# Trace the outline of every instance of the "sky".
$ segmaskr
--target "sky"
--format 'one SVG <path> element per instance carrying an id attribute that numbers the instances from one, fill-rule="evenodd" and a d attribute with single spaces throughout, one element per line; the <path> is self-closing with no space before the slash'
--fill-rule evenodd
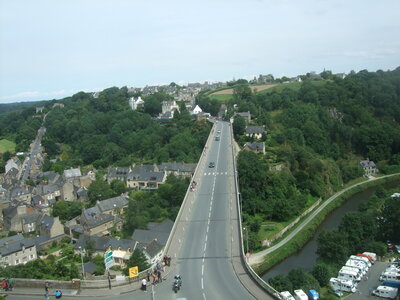
<path id="1" fill-rule="evenodd" d="M 260 74 L 272 74 L 276 77 L 286 76 L 291 77 L 313 71 L 320 73 L 325 69 L 337 73 L 364 70 L 393 70 L 400 65 L 400 0 L 392 0 L 196 0 L 56 0 L 0 0 L 0 103 L 59 99 L 81 91 L 95 91 L 114 86 L 142 87 L 149 85 L 212 81 L 224 81 L 241 78 L 249 79 Z"/>

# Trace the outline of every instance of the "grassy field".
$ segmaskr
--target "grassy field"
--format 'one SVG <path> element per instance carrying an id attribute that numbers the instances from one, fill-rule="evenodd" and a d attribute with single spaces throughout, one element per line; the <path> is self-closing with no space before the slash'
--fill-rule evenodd
<path id="1" fill-rule="evenodd" d="M 12 153 L 15 152 L 15 148 L 16 144 L 11 141 L 5 139 L 1 139 L 3 140 L 0 140 L 0 153 L 4 153 L 8 151 Z"/>
<path id="2" fill-rule="evenodd" d="M 225 100 L 230 99 L 233 94 L 233 88 L 226 88 L 228 89 L 223 89 L 209 94 L 210 99 Z M 255 85 L 250 86 L 253 92 L 259 92 L 264 91 L 268 89 L 272 88 L 276 86 L 276 84 L 268 84 L 264 85 Z"/>
<path id="3" fill-rule="evenodd" d="M 215 100 L 213 99 L 223 102 L 225 102 L 231 99 L 232 98 L 232 94 L 212 94 L 209 96 L 211 100 Z"/>

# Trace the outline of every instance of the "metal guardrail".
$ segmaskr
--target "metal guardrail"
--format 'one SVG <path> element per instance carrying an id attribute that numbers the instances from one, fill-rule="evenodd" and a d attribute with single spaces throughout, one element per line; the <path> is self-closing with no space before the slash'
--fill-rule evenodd
<path id="1" fill-rule="evenodd" d="M 236 156 L 234 146 L 232 142 L 232 156 L 234 168 L 234 172 L 235 190 L 237 209 L 238 213 L 239 227 L 240 236 L 241 258 L 242 263 L 250 276 L 252 277 L 254 281 L 258 283 L 260 287 L 264 289 L 269 294 L 277 299 L 282 299 L 280 293 L 278 292 L 260 277 L 252 268 L 247 262 L 244 250 L 243 230 L 242 225 L 242 214 L 241 216 L 242 209 L 240 201 L 239 182 L 238 175 L 237 177 Z M 234 142 L 233 131 L 232 126 L 229 126 L 230 130 L 231 137 L 231 141 Z"/>

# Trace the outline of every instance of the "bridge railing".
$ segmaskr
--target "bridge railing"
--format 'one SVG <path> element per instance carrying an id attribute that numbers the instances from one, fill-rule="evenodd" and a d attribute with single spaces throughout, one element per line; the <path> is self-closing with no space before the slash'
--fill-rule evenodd
<path id="1" fill-rule="evenodd" d="M 247 272 L 253 279 L 257 283 L 272 296 L 278 299 L 282 299 L 281 294 L 272 287 L 259 276 L 247 262 L 246 255 L 244 249 L 244 244 L 242 222 L 242 205 L 240 201 L 239 182 L 237 171 L 237 163 L 236 158 L 237 158 L 234 141 L 233 132 L 232 126 L 229 126 L 230 130 L 232 145 L 232 157 L 234 168 L 234 172 L 235 192 L 237 209 L 238 213 L 239 227 L 241 254 L 241 260 L 243 265 L 247 271 Z"/>

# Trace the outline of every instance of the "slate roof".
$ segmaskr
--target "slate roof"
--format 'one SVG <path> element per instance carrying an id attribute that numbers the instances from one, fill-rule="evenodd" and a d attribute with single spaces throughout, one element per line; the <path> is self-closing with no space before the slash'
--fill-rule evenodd
<path id="1" fill-rule="evenodd" d="M 154 240 L 151 242 L 145 247 L 144 248 L 145 250 L 152 259 L 154 257 L 165 247 L 159 243 L 155 240 Z"/>
<path id="2" fill-rule="evenodd" d="M 92 274 L 96 271 L 97 267 L 97 265 L 90 261 L 88 262 L 83 265 L 84 267 L 84 272 L 87 273 Z M 80 267 L 81 272 L 82 271 L 82 267 Z"/>
<path id="3" fill-rule="evenodd" d="M 375 168 L 376 166 L 374 162 L 369 160 L 362 160 L 364 161 L 360 161 L 360 165 L 364 168 L 370 167 Z"/>
<path id="4" fill-rule="evenodd" d="M 44 185 L 43 188 L 43 192 L 44 196 L 46 194 L 50 194 L 60 190 L 60 187 L 58 185 L 54 184 L 50 185 Z"/>
<path id="5" fill-rule="evenodd" d="M 19 239 L 15 241 L 9 241 L 6 245 L 5 242 L 1 248 L 0 246 L 0 254 L 3 256 L 7 256 L 13 253 L 17 252 L 22 251 L 23 247 L 28 248 L 30 248 L 36 245 L 35 240 L 34 238 L 22 238 L 24 239 Z"/>
<path id="6" fill-rule="evenodd" d="M 265 132 L 265 126 L 246 126 L 245 133 L 248 134 L 261 134 Z"/>
<path id="7" fill-rule="evenodd" d="M 12 189 L 11 193 L 11 197 L 16 197 L 20 195 L 23 195 L 31 193 L 25 188 L 21 187 L 17 187 L 13 189 Z"/>
<path id="8" fill-rule="evenodd" d="M 174 224 L 174 222 L 172 220 L 168 219 L 160 223 L 154 226 L 153 226 L 151 230 L 155 232 L 163 232 L 170 233 Z"/>
<path id="9" fill-rule="evenodd" d="M 163 182 L 164 176 L 165 178 L 165 173 L 163 172 L 149 172 L 143 171 L 139 173 L 131 173 L 127 176 L 127 180 L 134 181 L 154 182 Z"/>
<path id="10" fill-rule="evenodd" d="M 110 178 L 117 178 L 121 177 L 125 178 L 128 175 L 131 170 L 130 168 L 121 168 L 117 167 L 119 168 L 110 168 L 109 167 L 107 176 Z"/>
<path id="11" fill-rule="evenodd" d="M 41 224 L 37 224 L 42 228 L 45 229 L 51 228 L 53 226 L 54 222 L 54 218 L 50 216 L 46 215 L 45 215 L 41 218 L 40 223 Z"/>
<path id="12" fill-rule="evenodd" d="M 247 143 L 246 142 L 245 147 L 247 146 L 250 149 L 256 151 L 263 150 L 265 146 L 264 143 L 264 142 L 260 143 Z"/>
<path id="13" fill-rule="evenodd" d="M 68 179 L 69 178 L 78 177 L 82 176 L 80 169 L 76 168 L 74 169 L 70 168 L 72 169 L 64 170 L 64 177 Z"/>
<path id="14" fill-rule="evenodd" d="M 36 196 L 33 196 L 31 201 L 32 205 L 34 205 L 35 206 L 40 204 L 44 199 L 43 197 L 39 195 L 34 195 Z"/>
<path id="15" fill-rule="evenodd" d="M 249 117 L 250 116 L 250 112 L 249 111 L 247 112 L 239 112 L 236 114 L 242 117 Z"/>
<path id="16" fill-rule="evenodd" d="M 23 217 L 22 216 L 22 220 L 23 224 L 27 224 L 36 223 L 41 215 L 40 213 L 34 213 L 27 215 Z"/>
<path id="17" fill-rule="evenodd" d="M 6 243 L 10 243 L 18 241 L 25 239 L 24 238 L 22 234 L 18 233 L 17 235 L 9 236 L 11 237 L 6 237 L 2 239 L 0 239 L 0 247 L 6 246 L 5 245 Z"/>
<path id="18" fill-rule="evenodd" d="M 121 248 L 121 250 L 126 250 L 131 249 L 132 251 L 135 247 L 136 242 L 132 240 L 124 239 L 119 239 L 107 237 L 102 237 L 92 236 L 90 237 L 81 235 L 78 240 L 74 247 L 75 249 L 79 249 L 79 247 L 85 248 L 88 241 L 93 242 L 93 246 L 95 250 L 104 251 L 109 247 L 111 247 L 111 249 L 116 249 Z"/>
<path id="19" fill-rule="evenodd" d="M 193 163 L 187 164 L 183 163 L 179 163 L 173 162 L 175 163 L 162 163 L 162 164 L 157 166 L 160 172 L 161 171 L 177 171 L 194 173 L 194 172 L 196 168 L 197 164 Z"/>
<path id="20" fill-rule="evenodd" d="M 156 225 L 153 223 L 148 224 L 148 228 L 152 228 L 150 230 L 146 230 L 136 229 L 132 235 L 132 239 L 146 245 L 150 244 L 153 240 L 157 240 L 157 241 L 160 245 L 165 246 L 168 239 L 174 223 L 170 220 L 166 220 L 161 223 Z"/>
<path id="21" fill-rule="evenodd" d="M 32 179 L 34 179 L 34 180 L 47 178 L 48 180 L 48 182 L 52 182 L 58 179 L 59 175 L 59 174 L 53 171 L 46 171 L 48 172 L 43 172 L 32 174 Z"/>
<path id="22" fill-rule="evenodd" d="M 122 196 L 118 196 L 113 198 L 112 198 L 101 201 L 100 201 L 96 204 L 100 210 L 102 212 L 112 210 L 116 208 L 121 208 L 127 205 L 128 205 L 128 201 L 126 197 Z"/>

